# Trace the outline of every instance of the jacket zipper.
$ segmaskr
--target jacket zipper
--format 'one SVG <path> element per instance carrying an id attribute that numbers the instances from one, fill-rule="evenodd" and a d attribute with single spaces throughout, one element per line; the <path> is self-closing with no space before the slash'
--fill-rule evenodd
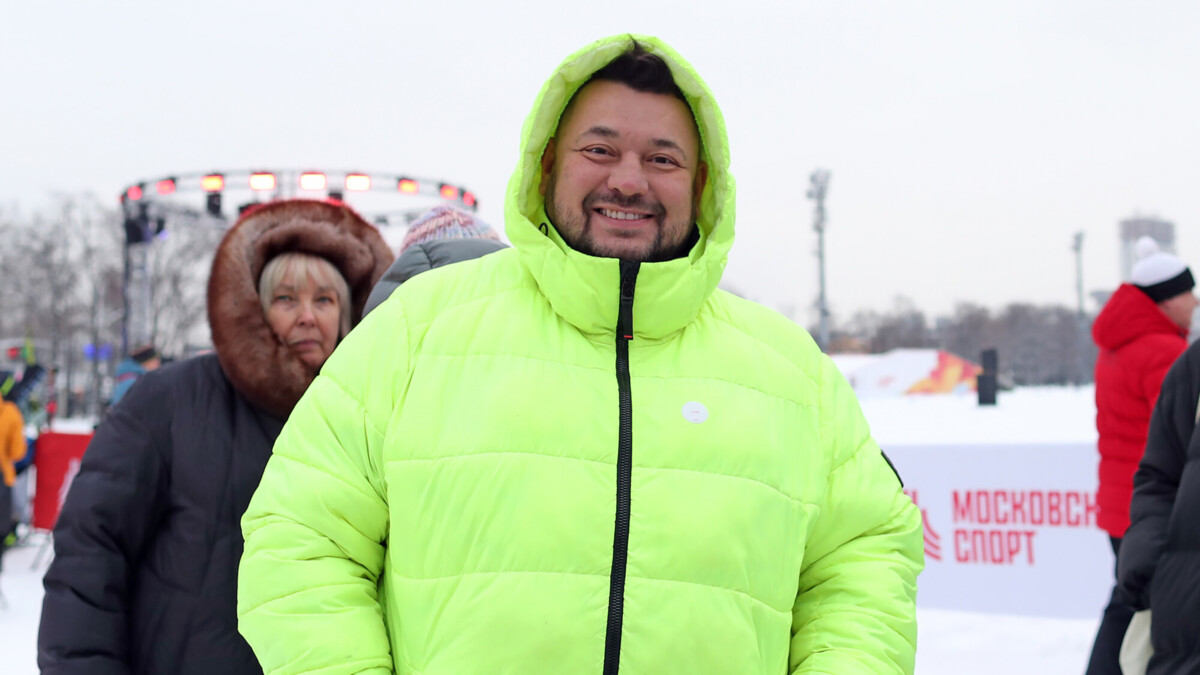
<path id="1" fill-rule="evenodd" d="M 623 597 L 625 584 L 630 511 L 632 456 L 632 410 L 629 365 L 629 343 L 633 337 L 633 309 L 634 291 L 640 263 L 620 261 L 620 299 L 616 339 L 616 371 L 619 394 L 619 439 L 618 443 L 616 509 L 610 585 L 609 610 L 605 646 L 604 675 L 614 675 L 618 673 L 623 617 Z"/>

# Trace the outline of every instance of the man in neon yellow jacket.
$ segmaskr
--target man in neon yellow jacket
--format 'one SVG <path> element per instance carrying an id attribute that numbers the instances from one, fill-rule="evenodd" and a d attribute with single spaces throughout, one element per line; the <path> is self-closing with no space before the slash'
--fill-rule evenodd
<path id="1" fill-rule="evenodd" d="M 268 673 L 833 673 L 912 673 L 914 661 L 916 577 L 923 565 L 920 517 L 873 440 L 850 387 L 802 329 L 776 313 L 716 289 L 733 241 L 735 199 L 723 119 L 710 92 L 688 63 L 656 38 L 621 36 L 596 42 L 568 58 L 543 88 L 524 127 L 522 156 L 507 193 L 506 230 L 514 248 L 424 273 L 403 285 L 344 341 L 292 413 L 243 522 L 246 545 L 239 578 L 239 626 Z"/>

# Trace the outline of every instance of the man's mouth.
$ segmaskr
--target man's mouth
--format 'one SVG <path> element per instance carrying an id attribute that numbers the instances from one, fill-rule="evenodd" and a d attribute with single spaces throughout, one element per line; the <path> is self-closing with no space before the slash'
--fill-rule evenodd
<path id="1" fill-rule="evenodd" d="M 651 218 L 651 214 L 633 212 L 604 208 L 596 208 L 595 211 L 601 215 L 614 220 L 629 221 L 633 221 Z"/>

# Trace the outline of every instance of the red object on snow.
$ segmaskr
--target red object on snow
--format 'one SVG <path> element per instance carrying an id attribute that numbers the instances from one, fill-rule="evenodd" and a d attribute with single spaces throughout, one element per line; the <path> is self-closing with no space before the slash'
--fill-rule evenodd
<path id="1" fill-rule="evenodd" d="M 33 504 L 32 526 L 36 529 L 53 530 L 73 478 L 78 472 L 83 455 L 92 437 L 91 433 L 76 433 L 44 432 L 38 436 L 34 465 L 36 469 L 36 492 Z"/>

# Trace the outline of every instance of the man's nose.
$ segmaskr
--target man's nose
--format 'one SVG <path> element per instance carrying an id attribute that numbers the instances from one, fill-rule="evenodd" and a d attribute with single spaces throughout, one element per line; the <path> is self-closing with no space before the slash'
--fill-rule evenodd
<path id="1" fill-rule="evenodd" d="M 643 194 L 648 191 L 648 183 L 643 165 L 639 156 L 634 153 L 626 153 L 614 167 L 609 177 L 608 185 L 610 189 L 625 195 L 634 195 Z"/>

